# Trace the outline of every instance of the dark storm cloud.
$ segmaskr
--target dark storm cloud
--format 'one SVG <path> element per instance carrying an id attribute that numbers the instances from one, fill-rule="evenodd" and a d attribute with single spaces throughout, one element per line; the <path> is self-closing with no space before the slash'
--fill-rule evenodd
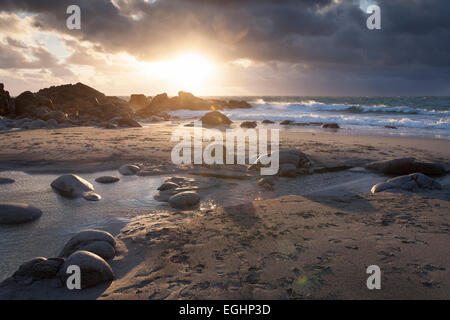
<path id="1" fill-rule="evenodd" d="M 382 11 L 382 30 L 375 31 L 366 29 L 367 16 L 359 7 L 359 1 L 347 0 L 338 1 L 326 0 L 281 1 L 269 0 L 159 0 L 155 1 L 121 0 L 108 1 L 104 0 L 53 0 L 0 0 L 0 10 L 11 12 L 23 11 L 35 14 L 35 28 L 69 34 L 98 45 L 99 50 L 110 52 L 125 51 L 143 60 L 158 59 L 175 50 L 197 49 L 201 48 L 226 61 L 243 58 L 269 63 L 307 64 L 310 70 L 339 83 L 342 73 L 355 82 L 362 81 L 368 86 L 375 86 L 382 78 L 389 84 L 404 79 L 412 91 L 424 80 L 428 88 L 449 87 L 450 73 L 450 2 L 443 0 L 376 0 Z M 66 9 L 69 4 L 78 4 L 82 11 L 82 30 L 70 31 L 65 27 Z"/>

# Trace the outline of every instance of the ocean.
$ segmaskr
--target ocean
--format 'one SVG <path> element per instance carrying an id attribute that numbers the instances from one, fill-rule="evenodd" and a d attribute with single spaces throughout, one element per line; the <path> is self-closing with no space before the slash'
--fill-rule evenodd
<path id="1" fill-rule="evenodd" d="M 238 121 L 245 120 L 252 120 L 261 121 L 265 119 L 275 121 L 292 120 L 296 122 L 322 122 L 327 123 L 336 122 L 342 128 L 341 133 L 349 134 L 392 135 L 439 138 L 444 139 L 450 139 L 450 97 L 433 97 L 429 96 L 419 97 L 304 97 L 269 96 L 265 97 L 204 97 L 227 100 L 245 100 L 253 105 L 253 109 L 230 109 L 222 111 L 232 120 Z M 203 115 L 206 111 L 198 111 L 181 110 L 170 113 L 183 118 L 194 118 Z M 299 130 L 318 130 L 304 126 L 294 126 Z M 389 129 L 384 126 L 394 127 L 398 129 Z"/>

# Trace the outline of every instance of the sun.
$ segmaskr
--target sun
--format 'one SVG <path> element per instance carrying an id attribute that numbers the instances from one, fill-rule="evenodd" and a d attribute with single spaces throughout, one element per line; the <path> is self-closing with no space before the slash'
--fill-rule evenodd
<path id="1" fill-rule="evenodd" d="M 168 60 L 162 61 L 141 63 L 142 70 L 147 76 L 160 79 L 170 83 L 174 87 L 178 90 L 186 90 L 195 92 L 202 91 L 202 86 L 205 86 L 212 76 L 214 65 L 212 61 L 205 56 L 195 53 L 182 53 Z"/>

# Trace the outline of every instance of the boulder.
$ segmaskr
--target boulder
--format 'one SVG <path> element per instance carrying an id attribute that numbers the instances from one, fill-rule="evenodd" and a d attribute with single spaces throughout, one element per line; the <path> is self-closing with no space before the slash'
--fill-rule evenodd
<path id="1" fill-rule="evenodd" d="M 162 191 L 168 190 L 175 189 L 180 187 L 181 186 L 177 184 L 172 182 L 166 182 L 162 184 L 157 190 Z"/>
<path id="2" fill-rule="evenodd" d="M 52 112 L 45 113 L 41 118 L 41 119 L 46 120 L 54 120 L 58 122 L 56 123 L 61 123 L 67 121 L 68 119 L 68 115 L 65 113 L 61 111 L 50 111 Z"/>
<path id="3" fill-rule="evenodd" d="M 379 183 L 372 187 L 371 192 L 375 193 L 391 189 L 398 189 L 410 191 L 417 191 L 421 189 L 428 189 L 432 190 L 437 189 L 441 189 L 442 187 L 440 183 L 434 180 L 423 174 L 419 173 L 416 173 L 408 175 L 400 176 L 386 181 L 386 182 Z"/>
<path id="4" fill-rule="evenodd" d="M 17 271 L 13 274 L 13 278 L 18 280 L 23 279 L 30 278 L 36 280 L 52 278 L 56 277 L 59 270 L 64 263 L 65 259 L 61 258 L 52 258 L 36 257 L 22 264 Z"/>
<path id="5" fill-rule="evenodd" d="M 297 168 L 295 165 L 288 163 L 281 165 L 279 171 L 279 175 L 283 177 L 295 178 L 297 174 Z"/>
<path id="6" fill-rule="evenodd" d="M 103 283 L 112 281 L 114 278 L 114 274 L 110 266 L 104 259 L 97 255 L 93 253 L 86 251 L 76 251 L 67 258 L 64 264 L 59 271 L 58 275 L 64 283 L 66 282 L 68 277 L 70 276 L 67 272 L 67 268 L 72 265 L 75 265 L 79 267 L 81 272 L 81 288 L 83 289 L 95 286 Z"/>
<path id="7" fill-rule="evenodd" d="M 445 174 L 447 172 L 446 168 L 443 164 L 439 163 L 433 163 L 417 161 L 416 159 L 412 158 L 400 158 L 386 161 L 379 161 L 368 164 L 365 168 L 381 173 L 391 175 L 403 175 L 415 173 L 421 173 L 427 175 L 436 175 L 436 176 Z"/>
<path id="8" fill-rule="evenodd" d="M 51 187 L 56 191 L 62 196 L 69 198 L 77 198 L 82 197 L 90 201 L 94 201 L 99 200 L 100 196 L 93 193 L 94 189 L 92 185 L 84 179 L 76 175 L 70 174 L 61 176 L 55 180 L 51 183 Z"/>
<path id="9" fill-rule="evenodd" d="M 123 175 L 128 176 L 137 174 L 140 170 L 140 167 L 135 165 L 129 164 L 125 165 L 124 165 L 119 168 L 119 173 L 121 173 Z"/>
<path id="10" fill-rule="evenodd" d="M 103 176 L 96 178 L 95 181 L 103 184 L 107 184 L 114 183 L 120 181 L 120 179 L 116 177 L 110 176 Z"/>
<path id="11" fill-rule="evenodd" d="M 25 223 L 33 221 L 37 219 L 42 215 L 42 211 L 39 209 L 26 204 L 16 203 L 0 202 L 0 224 L 18 224 Z"/>
<path id="12" fill-rule="evenodd" d="M 15 182 L 15 180 L 10 178 L 5 177 L 1 177 L 0 175 L 0 185 L 3 184 L 10 184 Z"/>
<path id="13" fill-rule="evenodd" d="M 281 122 L 280 121 L 280 125 L 289 125 L 294 123 L 294 121 L 290 120 L 285 120 Z"/>
<path id="14" fill-rule="evenodd" d="M 232 122 L 228 117 L 221 113 L 217 111 L 213 111 L 206 113 L 201 119 L 203 125 L 215 127 L 220 126 L 227 126 L 231 124 Z"/>
<path id="15" fill-rule="evenodd" d="M 114 237 L 109 233 L 105 231 L 100 230 L 88 229 L 80 232 L 73 236 L 66 244 L 62 250 L 59 254 L 59 257 L 67 257 L 76 251 L 81 250 L 89 251 L 101 256 L 106 259 L 110 259 L 112 251 L 115 255 L 116 242 Z"/>
<path id="16" fill-rule="evenodd" d="M 142 127 L 136 120 L 129 118 L 118 118 L 112 121 L 119 125 L 117 126 L 124 127 Z"/>
<path id="17" fill-rule="evenodd" d="M 57 128 L 59 126 L 57 120 L 53 119 L 50 119 L 46 121 L 46 126 L 52 128 Z"/>
<path id="18" fill-rule="evenodd" d="M 199 195 L 197 193 L 189 191 L 184 192 L 178 193 L 172 196 L 168 199 L 169 204 L 174 208 L 181 209 L 187 209 L 191 208 L 199 203 L 200 199 Z"/>
<path id="19" fill-rule="evenodd" d="M 244 121 L 246 122 L 242 122 L 240 126 L 242 128 L 256 128 L 257 126 L 257 122 L 255 121 Z"/>
<path id="20" fill-rule="evenodd" d="M 333 129 L 338 129 L 341 127 L 336 123 L 324 123 L 326 124 L 322 124 L 321 128 L 322 126 L 322 128 Z"/>
<path id="21" fill-rule="evenodd" d="M 252 105 L 245 101 L 243 101 L 229 100 L 226 106 L 228 108 L 234 109 L 235 108 L 243 108 L 247 109 L 248 108 L 252 108 Z"/>
<path id="22" fill-rule="evenodd" d="M 276 122 L 269 120 L 268 120 L 263 120 L 262 123 L 265 124 L 272 124 Z"/>

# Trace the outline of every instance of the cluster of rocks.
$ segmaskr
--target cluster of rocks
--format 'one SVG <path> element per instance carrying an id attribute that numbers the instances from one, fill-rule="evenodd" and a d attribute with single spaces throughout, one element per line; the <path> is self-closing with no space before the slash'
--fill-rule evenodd
<path id="1" fill-rule="evenodd" d="M 168 202 L 173 208 L 178 209 L 184 210 L 191 209 L 197 205 L 200 201 L 200 197 L 197 192 L 198 188 L 199 187 L 193 186 L 194 179 L 179 177 L 173 177 L 164 181 L 164 183 L 158 188 L 158 192 L 154 196 L 155 200 L 162 202 Z"/>
<path id="2" fill-rule="evenodd" d="M 279 154 L 279 166 L 278 175 L 282 177 L 295 178 L 298 174 L 313 173 L 312 163 L 309 159 L 306 154 L 305 154 L 299 150 L 293 149 L 286 150 L 280 150 L 278 154 Z M 269 162 L 265 159 L 270 156 L 273 160 L 273 152 L 269 155 L 262 155 L 257 158 L 254 162 L 248 169 L 251 170 L 259 170 L 263 167 L 267 167 L 271 165 L 269 164 L 267 165 L 263 164 Z"/>
<path id="3" fill-rule="evenodd" d="M 68 241 L 58 256 L 49 258 L 41 257 L 34 258 L 22 264 L 14 274 L 4 282 L 12 281 L 24 285 L 28 285 L 36 281 L 47 279 L 54 279 L 56 286 L 60 287 L 64 286 L 71 272 L 67 273 L 68 266 L 79 266 L 81 274 L 81 289 L 92 287 L 103 283 L 112 281 L 114 278 L 113 270 L 106 260 L 110 260 L 114 258 L 116 254 L 116 241 L 114 237 L 107 232 L 99 230 L 85 230 L 78 233 Z"/>
<path id="4" fill-rule="evenodd" d="M 10 97 L 9 92 L 4 90 L 4 84 L 0 82 L 0 116 L 4 116 L 13 112 L 14 112 L 14 100 Z"/>
<path id="5" fill-rule="evenodd" d="M 371 192 L 374 193 L 380 192 L 391 189 L 397 189 L 415 192 L 421 189 L 428 189 L 432 190 L 437 189 L 439 190 L 443 188 L 440 183 L 429 177 L 423 174 L 419 173 L 412 173 L 414 174 L 405 175 L 390 179 L 385 182 L 379 183 L 372 187 Z"/>
<path id="6" fill-rule="evenodd" d="M 213 99 L 202 99 L 194 96 L 192 93 L 181 91 L 174 97 L 170 97 L 165 93 L 159 94 L 149 101 L 149 98 L 140 96 L 133 99 L 134 103 L 139 106 L 147 102 L 141 109 L 137 111 L 137 115 L 143 117 L 147 117 L 159 112 L 170 111 L 182 109 L 195 110 L 200 110 L 223 109 L 227 108 L 231 109 L 236 108 L 251 108 L 252 106 L 248 103 L 244 101 L 234 101 L 236 100 L 225 101 Z"/>

